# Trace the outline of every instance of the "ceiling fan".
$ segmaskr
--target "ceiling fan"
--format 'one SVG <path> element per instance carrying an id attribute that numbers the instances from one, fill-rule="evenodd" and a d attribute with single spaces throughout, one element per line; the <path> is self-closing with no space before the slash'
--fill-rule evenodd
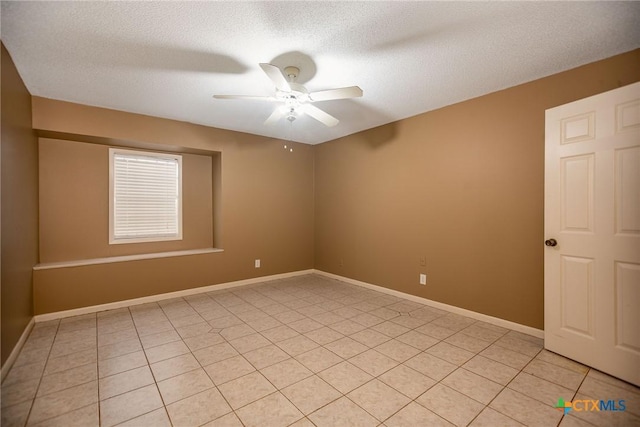
<path id="1" fill-rule="evenodd" d="M 300 113 L 304 113 L 329 127 L 336 126 L 340 120 L 311 104 L 315 102 L 360 97 L 364 94 L 362 89 L 357 86 L 346 87 L 312 92 L 308 92 L 304 86 L 295 82 L 300 70 L 293 66 L 284 67 L 284 72 L 274 65 L 266 63 L 259 63 L 260 67 L 274 84 L 276 89 L 274 96 L 215 95 L 215 99 L 233 99 L 265 101 L 283 103 L 265 120 L 264 125 L 273 124 L 285 116 L 292 123 Z"/>

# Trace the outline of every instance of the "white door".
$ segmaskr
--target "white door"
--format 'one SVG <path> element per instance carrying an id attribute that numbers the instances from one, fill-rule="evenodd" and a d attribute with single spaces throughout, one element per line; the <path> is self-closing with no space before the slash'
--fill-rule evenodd
<path id="1" fill-rule="evenodd" d="M 545 192 L 545 324 L 545 348 L 640 386 L 640 82 L 546 111 Z"/>

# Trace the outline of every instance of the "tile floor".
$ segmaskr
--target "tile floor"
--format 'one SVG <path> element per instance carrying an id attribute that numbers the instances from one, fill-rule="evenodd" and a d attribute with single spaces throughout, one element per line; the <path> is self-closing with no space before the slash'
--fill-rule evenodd
<path id="1" fill-rule="evenodd" d="M 212 426 L 452 426 L 618 426 L 640 425 L 640 389 L 542 349 L 541 339 L 314 274 L 70 318 L 35 325 L 28 340 L 2 386 L 2 426 Z M 560 396 L 567 401 L 578 399 L 626 399 L 625 412 L 563 412 L 553 407 Z"/>

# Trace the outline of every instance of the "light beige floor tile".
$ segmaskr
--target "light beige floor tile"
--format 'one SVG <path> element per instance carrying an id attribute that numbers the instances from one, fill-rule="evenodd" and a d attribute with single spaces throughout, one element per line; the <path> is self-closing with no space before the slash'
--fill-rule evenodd
<path id="1" fill-rule="evenodd" d="M 571 415 L 567 415 L 562 418 L 562 419 L 559 425 L 559 427 L 594 427 L 594 425 Z"/>
<path id="2" fill-rule="evenodd" d="M 458 426 L 466 426 L 484 409 L 484 405 L 442 384 L 437 384 L 415 400 L 416 402 L 429 409 L 448 421 Z"/>
<path id="3" fill-rule="evenodd" d="M 624 411 L 618 411 L 574 410 L 570 411 L 570 415 L 577 418 L 582 421 L 587 422 L 594 426 L 603 427 L 617 427 L 640 426 L 640 417 L 631 413 L 628 409 Z M 572 401 L 575 406 L 577 401 L 591 400 L 595 398 L 578 392 Z M 586 402 L 580 402 L 579 407 L 583 409 L 588 407 Z M 604 400 L 609 400 L 608 397 Z M 631 409 L 631 406 L 626 407 Z M 629 404 L 625 402 L 627 406 Z M 619 404 L 617 407 L 620 408 Z"/>
<path id="4" fill-rule="evenodd" d="M 470 425 L 470 427 L 494 427 L 498 426 L 503 427 L 525 427 L 521 423 L 498 412 L 488 407 L 486 407 L 473 421 Z"/>
<path id="5" fill-rule="evenodd" d="M 103 346 L 98 348 L 98 359 L 101 360 L 107 359 L 131 353 L 142 350 L 142 346 L 139 339 L 135 337 L 135 339 L 128 340 L 113 344 Z"/>
<path id="6" fill-rule="evenodd" d="M 60 391 L 71 387 L 97 380 L 97 366 L 94 364 L 88 364 L 62 371 L 54 374 L 47 375 L 43 377 L 38 390 L 38 396 L 42 396 L 48 394 Z"/>
<path id="7" fill-rule="evenodd" d="M 486 405 L 490 403 L 493 398 L 503 389 L 503 386 L 483 377 L 469 371 L 463 368 L 459 368 L 444 379 L 441 383 L 477 401 Z"/>
<path id="8" fill-rule="evenodd" d="M 282 323 L 276 319 L 270 316 L 254 320 L 249 320 L 244 323 L 248 324 L 251 327 L 258 332 L 262 332 L 282 325 Z"/>
<path id="9" fill-rule="evenodd" d="M 116 343 L 132 339 L 138 338 L 137 332 L 133 325 L 129 328 L 114 332 L 102 334 L 98 336 L 98 347 L 102 346 Z"/>
<path id="10" fill-rule="evenodd" d="M 437 381 L 441 380 L 455 370 L 457 366 L 432 355 L 427 353 L 421 353 L 403 363 L 409 367 Z"/>
<path id="11" fill-rule="evenodd" d="M 496 345 L 518 352 L 525 354 L 532 357 L 536 356 L 542 349 L 542 345 L 530 341 L 525 339 L 521 339 L 509 334 L 506 334 L 495 342 Z"/>
<path id="12" fill-rule="evenodd" d="M 193 352 L 193 354 L 202 366 L 206 366 L 216 362 L 230 358 L 238 355 L 239 353 L 229 344 L 225 342 L 218 344 L 201 349 Z"/>
<path id="13" fill-rule="evenodd" d="M 435 338 L 440 340 L 445 339 L 452 335 L 456 333 L 456 331 L 445 327 L 434 324 L 432 322 L 424 325 L 415 329 L 416 331 Z"/>
<path id="14" fill-rule="evenodd" d="M 343 361 L 339 356 L 323 347 L 319 347 L 317 348 L 296 356 L 296 359 L 313 372 L 319 372 Z"/>
<path id="15" fill-rule="evenodd" d="M 317 374 L 321 377 L 321 378 L 342 393 L 345 394 L 365 383 L 373 378 L 373 377 L 352 364 L 348 362 L 342 362 L 327 369 Z"/>
<path id="16" fill-rule="evenodd" d="M 98 427 L 99 425 L 98 403 L 94 403 L 89 405 L 41 422 L 37 424 L 29 423 L 29 427 Z"/>
<path id="17" fill-rule="evenodd" d="M 299 333 L 304 334 L 324 327 L 322 324 L 313 320 L 309 318 L 305 318 L 289 324 L 288 326 L 295 330 Z"/>
<path id="18" fill-rule="evenodd" d="M 217 386 L 245 375 L 256 370 L 245 358 L 239 355 L 205 366 L 204 368 L 207 373 L 214 383 Z"/>
<path id="19" fill-rule="evenodd" d="M 513 351 L 495 344 L 493 344 L 479 353 L 480 355 L 504 364 L 518 370 L 522 369 L 531 361 L 533 357 L 525 354 Z"/>
<path id="20" fill-rule="evenodd" d="M 186 326 L 177 327 L 176 331 L 182 339 L 185 339 L 210 333 L 216 333 L 220 331 L 212 327 L 209 323 L 205 322 L 195 324 Z"/>
<path id="21" fill-rule="evenodd" d="M 84 384 L 70 388 L 51 394 L 36 398 L 33 405 L 29 419 L 29 423 L 37 423 L 72 411 L 89 405 L 98 401 L 98 387 L 97 380 L 89 383 Z"/>
<path id="22" fill-rule="evenodd" d="M 174 318 L 170 318 L 170 322 L 172 323 L 175 328 L 183 327 L 205 322 L 205 320 L 199 314 L 195 313 L 191 313 L 184 316 Z"/>
<path id="23" fill-rule="evenodd" d="M 401 363 L 417 355 L 421 351 L 416 348 L 406 344 L 405 344 L 395 339 L 386 342 L 380 345 L 375 347 L 374 349 L 383 354 Z"/>
<path id="24" fill-rule="evenodd" d="M 346 397 L 342 397 L 311 414 L 307 417 L 318 427 L 334 427 L 338 426 L 361 427 L 376 427 L 380 422 Z"/>
<path id="25" fill-rule="evenodd" d="M 223 337 L 219 333 L 212 331 L 207 333 L 189 337 L 184 339 L 184 343 L 188 346 L 191 351 L 194 351 L 217 344 L 221 343 L 225 341 Z"/>
<path id="26" fill-rule="evenodd" d="M 414 399 L 437 383 L 430 378 L 404 365 L 400 365 L 381 375 L 380 375 L 379 379 L 388 385 L 404 394 L 412 399 Z"/>
<path id="27" fill-rule="evenodd" d="M 388 427 L 411 427 L 418 426 L 441 427 L 451 427 L 455 426 L 433 412 L 414 402 L 411 402 L 397 413 L 387 420 L 385 421 L 384 425 Z M 492 427 L 498 427 L 496 425 Z"/>
<path id="28" fill-rule="evenodd" d="M 344 335 L 328 327 L 324 326 L 320 328 L 306 333 L 303 335 L 312 340 L 320 345 L 325 345 L 332 342 L 344 337 Z"/>
<path id="29" fill-rule="evenodd" d="M 493 342 L 495 341 L 505 334 L 508 330 L 500 331 L 492 330 L 485 327 L 479 326 L 477 322 L 461 330 L 461 332 L 469 336 L 480 339 L 484 341 Z"/>
<path id="30" fill-rule="evenodd" d="M 423 325 L 429 322 L 429 320 L 423 319 L 416 317 L 411 316 L 407 313 L 403 313 L 402 315 L 389 320 L 392 322 L 408 328 L 413 329 Z"/>
<path id="31" fill-rule="evenodd" d="M 424 351 L 438 343 L 439 341 L 438 339 L 434 338 L 413 330 L 401 335 L 396 338 L 399 341 L 409 345 L 418 349 Z"/>
<path id="32" fill-rule="evenodd" d="M 36 378 L 34 379 L 1 386 L 1 404 L 3 408 L 7 406 L 12 406 L 22 402 L 34 399 L 40 382 L 40 378 Z"/>
<path id="33" fill-rule="evenodd" d="M 195 427 L 211 421 L 224 415 L 232 411 L 231 409 L 220 393 L 216 388 L 212 388 L 168 405 L 167 409 L 173 425 L 183 427 L 193 426 Z"/>
<path id="34" fill-rule="evenodd" d="M 359 406 L 375 417 L 380 421 L 383 421 L 408 404 L 410 399 L 377 379 L 374 379 L 349 393 L 347 396 Z"/>
<path id="35" fill-rule="evenodd" d="M 90 328 L 61 332 L 58 332 L 55 337 L 55 343 L 61 343 L 67 341 L 72 341 L 82 339 L 91 339 L 95 340 L 97 336 L 97 329 L 94 327 Z M 50 342 L 48 338 L 37 340 L 38 341 L 42 341 L 43 344 Z M 27 342 L 27 345 L 33 344 L 36 340 L 32 340 L 31 342 Z"/>
<path id="36" fill-rule="evenodd" d="M 148 385 L 148 386 L 125 393 L 100 402 L 101 427 L 109 427 L 137 417 L 150 412 L 163 406 L 161 398 L 156 385 Z"/>
<path id="37" fill-rule="evenodd" d="M 356 333 L 349 337 L 368 347 L 372 348 L 384 343 L 392 339 L 392 338 L 379 332 L 369 328 Z"/>
<path id="38" fill-rule="evenodd" d="M 326 326 L 329 326 L 345 319 L 343 317 L 331 312 L 326 312 L 318 314 L 309 316 L 312 319 Z M 318 305 L 325 308 L 328 303 L 323 303 Z"/>
<path id="39" fill-rule="evenodd" d="M 29 400 L 10 406 L 3 406 L 0 412 L 0 425 L 6 427 L 23 427 L 27 420 L 28 415 L 32 405 L 33 400 Z"/>
<path id="40" fill-rule="evenodd" d="M 96 363 L 97 359 L 97 348 L 92 348 L 75 353 L 68 354 L 68 355 L 56 358 L 50 358 L 47 360 L 44 372 L 45 375 L 51 374 L 90 363 Z M 12 370 L 15 369 L 15 364 Z M 33 365 L 27 365 L 32 367 Z"/>
<path id="41" fill-rule="evenodd" d="M 431 324 L 444 327 L 452 330 L 459 331 L 467 327 L 476 322 L 475 320 L 468 317 L 463 316 L 452 313 L 447 314 L 438 318 L 431 322 Z"/>
<path id="42" fill-rule="evenodd" d="M 286 340 L 278 342 L 279 343 L 275 344 L 291 356 L 296 356 L 300 354 L 304 353 L 320 346 L 315 342 L 308 338 L 303 335 L 298 335 L 298 336 L 290 338 Z"/>
<path id="43" fill-rule="evenodd" d="M 256 369 L 261 369 L 289 358 L 291 357 L 281 349 L 275 345 L 270 345 L 245 353 L 244 356 Z"/>
<path id="44" fill-rule="evenodd" d="M 147 365 L 147 360 L 143 350 L 111 358 L 98 361 L 99 378 L 102 378 Z"/>
<path id="45" fill-rule="evenodd" d="M 254 329 L 243 323 L 242 324 L 236 325 L 222 329 L 219 334 L 228 341 L 245 336 L 255 334 L 256 332 Z"/>
<path id="46" fill-rule="evenodd" d="M 260 371 L 277 389 L 281 389 L 299 381 L 312 375 L 313 373 L 297 361 L 294 359 L 287 359 L 287 360 L 280 362 L 265 368 Z"/>
<path id="47" fill-rule="evenodd" d="M 330 343 L 324 346 L 327 349 L 331 351 L 341 357 L 347 359 L 352 357 L 369 349 L 368 347 L 348 337 L 343 338 L 338 340 Z"/>
<path id="48" fill-rule="evenodd" d="M 595 369 L 591 368 L 587 374 L 587 378 L 588 378 L 609 384 L 622 389 L 633 392 L 633 393 L 640 394 L 640 388 L 624 381 L 618 379 L 599 371 Z"/>
<path id="49" fill-rule="evenodd" d="M 303 414 L 307 415 L 321 407 L 341 397 L 341 393 L 317 376 L 310 377 L 291 385 L 281 391 Z"/>
<path id="50" fill-rule="evenodd" d="M 430 354 L 448 362 L 455 364 L 459 366 L 471 359 L 476 354 L 474 353 L 443 341 L 442 341 L 426 350 L 426 353 Z"/>
<path id="51" fill-rule="evenodd" d="M 128 371 L 127 371 L 100 379 L 99 384 L 100 400 L 104 400 L 117 395 L 139 388 L 149 385 L 154 383 L 154 379 L 148 366 L 145 366 Z"/>
<path id="52" fill-rule="evenodd" d="M 142 336 L 140 338 L 143 348 L 147 349 L 161 345 L 180 340 L 181 338 L 178 334 L 173 328 L 169 330 L 156 333 L 148 335 Z"/>
<path id="53" fill-rule="evenodd" d="M 371 349 L 364 352 L 349 359 L 349 362 L 371 375 L 375 377 L 380 375 L 398 365 L 398 362 L 383 354 L 375 350 Z"/>
<path id="54" fill-rule="evenodd" d="M 12 367 L 2 383 L 3 386 L 7 386 L 14 383 L 27 381 L 35 379 L 39 379 L 43 374 L 46 362 L 47 361 L 43 360 L 38 362 L 30 364 L 17 367 Z"/>
<path id="55" fill-rule="evenodd" d="M 392 338 L 394 338 L 405 333 L 409 331 L 410 329 L 401 325 L 399 325 L 390 321 L 384 322 L 371 327 L 371 329 L 375 330 Z"/>
<path id="56" fill-rule="evenodd" d="M 239 409 L 236 413 L 246 427 L 285 427 L 302 418 L 303 414 L 295 408 L 296 407 L 280 393 L 276 392 Z"/>
<path id="57" fill-rule="evenodd" d="M 40 363 L 46 362 L 50 352 L 50 348 L 48 345 L 47 347 L 37 348 L 27 350 L 23 348 L 16 360 L 13 367 L 18 367 L 31 364 Z"/>
<path id="58" fill-rule="evenodd" d="M 574 391 L 521 371 L 508 385 L 508 387 L 523 394 L 533 398 L 543 403 L 553 407 L 560 397 L 566 401 L 570 401 L 575 393 Z"/>
<path id="59" fill-rule="evenodd" d="M 636 388 L 622 387 L 618 386 L 623 384 L 629 385 L 620 381 L 614 385 L 610 382 L 601 381 L 602 377 L 597 377 L 589 376 L 584 380 L 579 389 L 579 393 L 584 394 L 596 399 L 611 400 L 625 400 L 627 408 L 627 412 L 640 416 L 640 389 Z"/>
<path id="60" fill-rule="evenodd" d="M 218 329 L 222 329 L 227 328 L 238 325 L 242 325 L 244 322 L 235 315 L 228 315 L 216 318 L 208 321 L 209 325 L 213 328 Z"/>
<path id="61" fill-rule="evenodd" d="M 271 344 L 271 342 L 258 333 L 248 335 L 229 341 L 230 344 L 241 354 L 266 346 Z"/>
<path id="62" fill-rule="evenodd" d="M 236 415 L 232 412 L 203 425 L 202 427 L 244 427 L 241 422 Z"/>
<path id="63" fill-rule="evenodd" d="M 233 409 L 237 409 L 268 395 L 276 391 L 275 387 L 259 372 L 254 372 L 228 382 L 219 386 L 219 389 L 227 401 Z"/>
<path id="64" fill-rule="evenodd" d="M 522 371 L 570 389 L 574 391 L 578 389 L 586 374 L 576 372 L 573 370 L 564 368 L 557 365 L 542 361 L 543 360 L 533 359 Z"/>
<path id="65" fill-rule="evenodd" d="M 299 420 L 292 424 L 291 425 L 290 427 L 315 427 L 315 425 L 306 417 Z"/>
<path id="66" fill-rule="evenodd" d="M 169 320 L 154 320 L 156 321 L 146 323 L 142 323 L 136 322 L 136 328 L 140 337 L 148 335 L 156 334 L 162 332 L 175 330 L 173 326 Z"/>
<path id="67" fill-rule="evenodd" d="M 475 356 L 463 365 L 462 367 L 484 377 L 500 384 L 505 385 L 517 375 L 518 371 L 515 369 L 490 359 L 488 359 L 482 356 Z"/>
<path id="68" fill-rule="evenodd" d="M 277 327 L 260 332 L 265 337 L 272 342 L 276 343 L 299 335 L 299 333 L 293 329 L 285 325 L 282 325 Z"/>
<path id="69" fill-rule="evenodd" d="M 459 332 L 445 339 L 444 342 L 448 343 L 471 352 L 476 353 L 480 352 L 491 344 L 491 342 L 486 341 L 467 335 L 462 332 Z"/>
<path id="70" fill-rule="evenodd" d="M 359 323 L 346 319 L 339 322 L 330 325 L 329 327 L 334 330 L 344 335 L 351 335 L 360 331 L 361 331 L 367 328 Z"/>
<path id="71" fill-rule="evenodd" d="M 183 355 L 168 359 L 155 363 L 150 366 L 156 382 L 197 369 L 201 367 L 199 363 L 191 353 L 188 353 Z"/>
<path id="72" fill-rule="evenodd" d="M 380 307 L 380 308 L 370 311 L 369 313 L 383 319 L 387 321 L 400 315 L 397 311 L 389 309 L 385 307 Z"/>
<path id="73" fill-rule="evenodd" d="M 165 407 L 147 413 L 118 425 L 118 427 L 171 427 L 171 423 L 168 416 Z"/>
<path id="74" fill-rule="evenodd" d="M 506 388 L 488 405 L 493 409 L 528 426 L 537 426 L 544 427 L 552 425 L 557 425 L 562 417 L 563 413 L 556 409 L 508 388 Z"/>
<path id="75" fill-rule="evenodd" d="M 279 321 L 285 324 L 289 324 L 307 318 L 304 315 L 294 310 L 283 312 L 271 315 Z"/>
<path id="76" fill-rule="evenodd" d="M 52 346 L 50 351 L 49 358 L 54 358 L 63 356 L 85 350 L 96 348 L 97 346 L 95 337 L 91 336 L 68 341 L 56 342 Z"/>
<path id="77" fill-rule="evenodd" d="M 384 322 L 385 320 L 379 317 L 369 313 L 363 313 L 349 319 L 360 324 L 368 328 Z"/>
<path id="78" fill-rule="evenodd" d="M 201 368 L 164 380 L 157 383 L 158 388 L 162 396 L 165 405 L 175 402 L 200 392 L 214 387 L 214 384 L 204 370 Z"/>
<path id="79" fill-rule="evenodd" d="M 586 374 L 589 372 L 589 368 L 586 366 L 577 362 L 547 350 L 543 349 L 536 357 L 537 360 L 541 360 L 564 368 L 569 369 L 581 374 Z"/>

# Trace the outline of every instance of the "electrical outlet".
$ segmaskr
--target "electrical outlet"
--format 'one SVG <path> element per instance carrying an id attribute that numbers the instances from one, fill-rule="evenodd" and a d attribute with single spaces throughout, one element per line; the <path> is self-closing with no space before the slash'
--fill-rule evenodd
<path id="1" fill-rule="evenodd" d="M 255 267 L 256 268 L 260 268 L 261 266 L 261 261 L 260 259 L 256 259 L 254 263 Z"/>
<path id="2" fill-rule="evenodd" d="M 426 256 L 422 256 L 421 258 L 420 256 L 419 262 L 420 266 L 426 266 Z"/>
<path id="3" fill-rule="evenodd" d="M 426 285 L 426 283 L 427 279 L 426 274 L 420 274 L 419 277 L 419 281 L 420 285 Z"/>

